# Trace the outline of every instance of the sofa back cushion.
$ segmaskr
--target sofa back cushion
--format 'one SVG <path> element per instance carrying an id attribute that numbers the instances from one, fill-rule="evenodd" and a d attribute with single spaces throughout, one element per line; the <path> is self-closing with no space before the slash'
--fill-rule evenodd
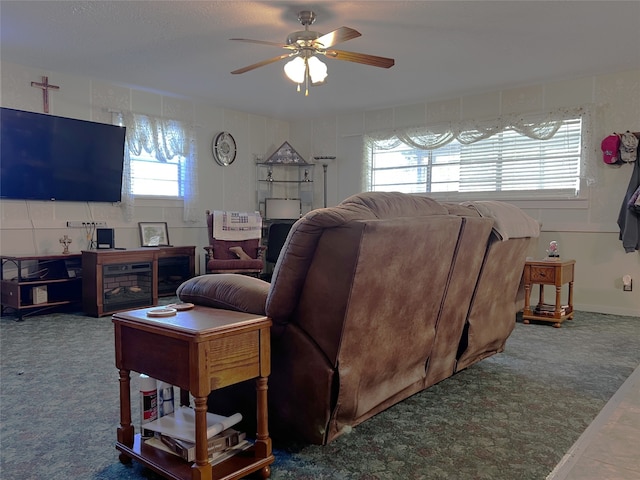
<path id="1" fill-rule="evenodd" d="M 288 321 L 297 305 L 306 280 L 309 267 L 315 255 L 319 240 L 328 231 L 345 226 L 356 221 L 391 218 L 418 216 L 447 215 L 447 210 L 434 200 L 426 197 L 418 197 L 394 192 L 361 193 L 348 198 L 335 207 L 313 210 L 295 223 L 283 248 L 273 273 L 270 293 L 267 299 L 266 312 L 273 320 L 276 332 L 279 325 Z M 339 240 L 340 245 L 335 246 L 336 252 L 347 247 L 347 243 Z"/>

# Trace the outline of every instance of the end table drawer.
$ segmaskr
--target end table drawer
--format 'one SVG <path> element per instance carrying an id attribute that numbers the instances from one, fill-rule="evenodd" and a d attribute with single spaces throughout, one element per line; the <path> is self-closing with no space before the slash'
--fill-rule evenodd
<path id="1" fill-rule="evenodd" d="M 556 268 L 552 267 L 532 266 L 530 271 L 531 279 L 532 283 L 548 283 L 555 284 L 555 276 Z"/>
<path id="2" fill-rule="evenodd" d="M 260 331 L 252 331 L 235 335 L 218 338 L 209 341 L 207 347 L 209 360 L 208 365 L 211 388 L 216 389 L 259 376 L 260 372 Z"/>

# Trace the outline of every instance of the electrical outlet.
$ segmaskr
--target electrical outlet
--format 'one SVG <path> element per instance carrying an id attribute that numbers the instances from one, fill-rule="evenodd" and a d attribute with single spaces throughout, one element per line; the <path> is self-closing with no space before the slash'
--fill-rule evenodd
<path id="1" fill-rule="evenodd" d="M 632 291 L 632 279 L 631 275 L 628 274 L 623 276 L 622 281 L 623 279 L 623 291 L 630 292 Z"/>
<path id="2" fill-rule="evenodd" d="M 107 226 L 107 222 L 103 221 L 94 221 L 90 222 L 76 221 L 67 221 L 67 227 L 72 228 L 94 228 L 98 227 L 102 228 Z"/>

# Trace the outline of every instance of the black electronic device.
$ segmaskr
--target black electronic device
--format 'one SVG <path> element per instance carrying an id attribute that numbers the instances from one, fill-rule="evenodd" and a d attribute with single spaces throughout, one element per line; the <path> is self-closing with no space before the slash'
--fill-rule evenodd
<path id="1" fill-rule="evenodd" d="M 0 198 L 8 199 L 107 202 L 119 202 L 121 197 L 125 134 L 125 127 L 6 108 L 0 108 Z"/>
<path id="2" fill-rule="evenodd" d="M 96 228 L 96 243 L 97 249 L 110 249 L 114 248 L 114 230 L 109 228 Z"/>

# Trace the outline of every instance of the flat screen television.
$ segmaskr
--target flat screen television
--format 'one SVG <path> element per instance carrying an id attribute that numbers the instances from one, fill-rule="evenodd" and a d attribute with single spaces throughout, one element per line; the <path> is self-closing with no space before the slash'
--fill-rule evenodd
<path id="1" fill-rule="evenodd" d="M 266 198 L 265 201 L 265 219 L 293 219 L 297 220 L 301 214 L 301 199 L 296 199 Z"/>
<path id="2" fill-rule="evenodd" d="M 6 108 L 0 108 L 0 198 L 7 199 L 71 201 L 118 202 L 121 198 L 125 134 L 125 127 Z"/>

